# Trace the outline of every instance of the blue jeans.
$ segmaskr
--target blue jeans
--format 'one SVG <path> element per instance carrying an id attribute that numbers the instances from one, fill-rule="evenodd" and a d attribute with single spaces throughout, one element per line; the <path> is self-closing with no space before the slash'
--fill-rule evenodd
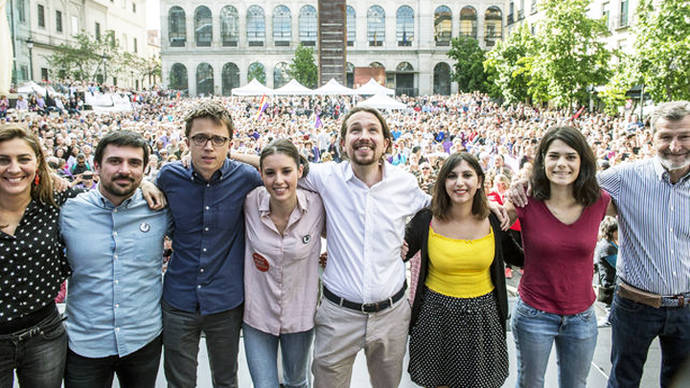
<path id="1" fill-rule="evenodd" d="M 274 388 L 279 386 L 277 366 L 277 359 L 278 343 L 280 342 L 282 356 L 284 388 L 306 388 L 310 387 L 308 370 L 310 349 L 312 343 L 314 330 L 296 333 L 283 334 L 276 336 L 260 331 L 244 323 L 243 325 L 245 351 L 252 380 L 255 388 Z"/>
<path id="2" fill-rule="evenodd" d="M 544 386 L 544 377 L 552 346 L 555 340 L 559 370 L 559 388 L 568 388 L 585 387 L 596 344 L 598 332 L 596 315 L 592 305 L 582 313 L 571 315 L 561 315 L 549 313 L 533 308 L 518 298 L 513 311 L 511 324 L 517 351 L 518 371 L 517 388 L 539 388 Z"/>
<path id="3" fill-rule="evenodd" d="M 191 313 L 176 309 L 162 301 L 163 323 L 164 369 L 169 388 L 182 388 L 195 387 L 197 380 L 197 358 L 202 330 L 206 336 L 206 343 L 212 379 L 213 388 L 238 388 L 237 378 L 239 341 L 243 310 L 243 305 L 227 311 L 208 315 L 202 315 L 198 312 Z"/>
<path id="4" fill-rule="evenodd" d="M 68 351 L 65 373 L 65 388 L 72 388 L 111 387 L 116 373 L 121 388 L 154 388 L 159 368 L 162 344 L 162 336 L 158 336 L 142 348 L 124 357 L 120 357 L 116 355 L 102 358 L 90 358 L 81 356 L 70 349 Z"/>
<path id="5" fill-rule="evenodd" d="M 653 308 L 615 295 L 609 318 L 612 324 L 612 347 L 611 356 L 612 368 L 608 383 L 609 388 L 639 387 L 641 377 L 651 341 L 658 336 L 662 354 L 662 364 L 660 382 L 661 388 L 669 387 L 675 374 L 681 371 L 684 362 L 690 358 L 690 307 L 678 308 L 669 307 Z"/>
<path id="6" fill-rule="evenodd" d="M 60 388 L 62 381 L 65 363 L 67 347 L 67 335 L 60 316 L 56 313 L 38 324 L 37 327 L 44 328 L 39 330 L 32 337 L 20 338 L 15 335 L 0 335 L 0 388 L 12 388 L 15 368 L 19 383 L 22 388 Z"/>

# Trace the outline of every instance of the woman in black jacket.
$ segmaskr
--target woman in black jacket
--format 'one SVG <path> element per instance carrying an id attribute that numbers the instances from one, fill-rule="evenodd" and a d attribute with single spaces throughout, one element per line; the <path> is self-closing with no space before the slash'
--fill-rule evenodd
<path id="1" fill-rule="evenodd" d="M 506 249 L 515 251 L 520 249 L 510 237 L 501 230 L 500 223 L 495 216 L 489 213 L 486 195 L 483 188 L 485 177 L 477 159 L 468 152 L 452 154 L 442 166 L 434 188 L 431 208 L 424 209 L 417 213 L 407 226 L 405 238 L 409 246 L 408 259 L 421 250 L 421 260 L 410 322 L 410 357 L 409 372 L 413 381 L 421 386 L 478 387 L 500 387 L 508 375 L 508 360 L 505 336 L 507 314 L 508 310 L 503 257 Z M 505 253 L 507 257 L 523 256 Z M 510 263 L 519 266 L 523 263 Z"/>

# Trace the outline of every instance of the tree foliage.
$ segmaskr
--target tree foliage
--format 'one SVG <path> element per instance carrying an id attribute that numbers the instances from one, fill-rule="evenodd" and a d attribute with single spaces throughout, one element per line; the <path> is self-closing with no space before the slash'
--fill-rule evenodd
<path id="1" fill-rule="evenodd" d="M 589 18 L 585 12 L 590 0 L 543 0 L 540 4 L 545 17 L 538 25 L 537 39 L 538 45 L 536 55 L 530 65 L 532 79 L 530 89 L 532 96 L 535 100 L 541 100 L 545 97 L 543 87 L 546 86 L 547 95 L 556 106 L 571 106 L 576 102 L 584 104 L 590 96 L 589 86 L 605 84 L 610 76 L 609 61 L 612 53 L 607 50 L 601 37 L 609 33 L 603 21 Z"/>
<path id="2" fill-rule="evenodd" d="M 529 102 L 531 96 L 529 92 L 529 84 L 531 80 L 530 71 L 533 57 L 536 53 L 537 44 L 536 40 L 529 31 L 527 25 L 523 24 L 503 42 L 498 42 L 494 49 L 487 53 L 484 63 L 484 68 L 487 78 L 487 91 L 492 97 L 503 99 L 506 103 Z"/>
<path id="3" fill-rule="evenodd" d="M 258 80 L 261 84 L 265 85 L 266 83 L 266 76 L 265 69 L 261 66 L 250 66 L 248 73 L 248 81 L 252 81 L 254 79 Z"/>
<path id="4" fill-rule="evenodd" d="M 487 87 L 486 80 L 486 76 L 483 63 L 485 59 L 484 52 L 480 47 L 476 39 L 469 37 L 461 36 L 451 39 L 451 47 L 447 54 L 449 58 L 455 61 L 451 76 L 452 80 L 458 82 L 459 91 L 464 92 L 481 91 L 485 91 Z"/>
<path id="5" fill-rule="evenodd" d="M 318 81 L 318 68 L 315 62 L 313 49 L 310 47 L 305 47 L 300 44 L 296 49 L 295 54 L 289 66 L 288 74 L 303 85 L 309 88 L 316 88 Z"/>
<path id="6" fill-rule="evenodd" d="M 638 18 L 633 28 L 636 38 L 634 45 L 635 51 L 632 60 L 637 66 L 637 70 L 653 100 L 660 102 L 673 100 L 690 99 L 690 1 L 664 1 L 640 0 L 637 14 Z"/>

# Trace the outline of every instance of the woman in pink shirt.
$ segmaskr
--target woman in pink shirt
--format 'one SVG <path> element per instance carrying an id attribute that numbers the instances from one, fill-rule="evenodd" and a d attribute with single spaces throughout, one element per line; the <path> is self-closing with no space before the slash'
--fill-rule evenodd
<path id="1" fill-rule="evenodd" d="M 524 273 L 519 284 L 519 298 L 516 303 L 511 323 L 517 351 L 518 369 L 517 387 L 539 388 L 544 386 L 544 375 L 552 346 L 555 341 L 559 370 L 559 384 L 560 388 L 585 387 L 597 338 L 597 321 L 593 308 L 595 296 L 592 286 L 593 270 L 593 254 L 597 241 L 598 228 L 611 202 L 609 194 L 601 190 L 596 180 L 596 164 L 594 154 L 581 133 L 573 127 L 556 127 L 547 131 L 539 144 L 530 181 L 532 188 L 532 196 L 525 207 L 517 208 L 508 202 L 506 208 L 513 219 L 517 216 L 521 224 L 524 254 Z"/>
<path id="2" fill-rule="evenodd" d="M 321 248 L 321 235 L 325 227 L 325 214 L 322 201 L 318 194 L 297 188 L 297 180 L 308 172 L 307 161 L 299 155 L 297 148 L 288 140 L 275 140 L 264 148 L 260 156 L 260 171 L 264 185 L 255 189 L 247 195 L 244 205 L 246 236 L 244 279 L 245 299 L 243 325 L 245 350 L 254 388 L 274 388 L 279 386 L 277 367 L 277 351 L 279 342 L 282 353 L 284 385 L 291 387 L 309 387 L 308 361 L 313 335 L 314 319 L 318 297 L 319 259 Z"/>

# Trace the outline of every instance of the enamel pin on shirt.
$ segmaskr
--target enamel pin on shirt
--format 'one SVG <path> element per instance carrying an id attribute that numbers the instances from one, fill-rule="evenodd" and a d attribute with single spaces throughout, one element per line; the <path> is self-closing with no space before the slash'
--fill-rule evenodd
<path id="1" fill-rule="evenodd" d="M 150 231 L 151 225 L 145 222 L 144 222 L 140 224 L 139 228 L 141 232 L 146 233 Z"/>
<path id="2" fill-rule="evenodd" d="M 303 244 L 308 244 L 310 242 L 311 238 L 311 236 L 307 234 L 308 235 L 303 236 L 302 240 L 303 242 Z"/>

